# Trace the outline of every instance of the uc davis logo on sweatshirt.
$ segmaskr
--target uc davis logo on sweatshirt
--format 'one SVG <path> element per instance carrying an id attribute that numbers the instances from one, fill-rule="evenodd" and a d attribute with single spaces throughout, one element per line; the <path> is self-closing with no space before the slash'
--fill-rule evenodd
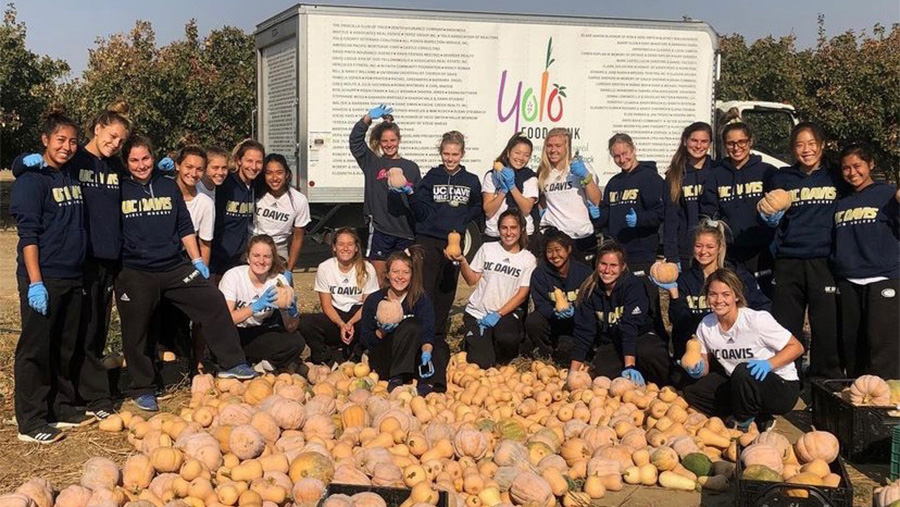
<path id="1" fill-rule="evenodd" d="M 703 314 L 707 313 L 709 309 L 706 296 L 691 296 L 686 296 L 686 301 L 691 312 L 695 314 Z"/>
<path id="2" fill-rule="evenodd" d="M 595 313 L 597 317 L 600 322 L 605 322 L 610 325 L 615 325 L 624 313 L 624 306 L 620 306 L 609 312 L 605 312 L 599 311 Z"/>
<path id="3" fill-rule="evenodd" d="M 702 194 L 704 190 L 704 184 L 696 184 L 692 185 L 682 185 L 682 194 L 687 201 L 696 201 Z"/>
<path id="4" fill-rule="evenodd" d="M 837 198 L 837 192 L 835 187 L 831 186 L 825 186 L 823 187 L 806 187 L 795 189 L 789 191 L 793 205 L 818 204 L 831 204 Z"/>
<path id="5" fill-rule="evenodd" d="M 535 121 L 543 121 L 544 115 L 553 123 L 559 122 L 563 116 L 563 100 L 566 96 L 566 87 L 552 82 L 553 89 L 548 91 L 548 84 L 550 84 L 550 66 L 556 61 L 552 56 L 552 36 L 548 42 L 544 70 L 542 74 L 539 94 L 535 94 L 534 88 L 530 86 L 525 89 L 523 95 L 523 83 L 521 79 L 516 86 L 515 96 L 511 105 L 504 114 L 504 96 L 508 70 L 504 69 L 501 74 L 497 104 L 497 112 L 499 121 L 503 124 L 515 116 L 514 125 L 515 132 L 520 132 L 520 121 L 531 123 Z"/>
<path id="6" fill-rule="evenodd" d="M 728 201 L 738 198 L 746 198 L 761 197 L 763 194 L 763 181 L 750 181 L 752 182 L 740 183 L 732 185 L 719 186 L 718 190 L 719 200 Z"/>
<path id="7" fill-rule="evenodd" d="M 231 216 L 244 217 L 252 215 L 254 211 L 254 202 L 237 201 L 227 200 L 225 210 L 227 216 Z"/>
<path id="8" fill-rule="evenodd" d="M 471 190 L 469 186 L 447 185 L 433 185 L 433 201 L 436 203 L 447 203 L 454 207 L 468 204 L 470 198 Z"/>
<path id="9" fill-rule="evenodd" d="M 173 208 L 172 197 L 145 197 L 147 198 L 123 200 L 121 204 L 122 208 L 122 213 L 127 217 L 130 215 L 144 216 L 157 215 L 165 215 L 170 213 Z"/>
<path id="10" fill-rule="evenodd" d="M 632 204 L 638 201 L 640 189 L 627 189 L 620 191 L 612 191 L 608 192 L 608 200 L 610 205 L 619 204 Z"/>
<path id="11" fill-rule="evenodd" d="M 55 202 L 62 207 L 67 206 L 81 204 L 83 200 L 81 187 L 77 185 L 65 186 L 52 188 L 52 195 Z"/>
<path id="12" fill-rule="evenodd" d="M 874 207 L 857 207 L 835 213 L 834 217 L 836 226 L 840 227 L 868 223 L 873 223 L 876 221 L 879 209 Z"/>
<path id="13" fill-rule="evenodd" d="M 83 168 L 78 171 L 78 176 L 79 182 L 83 185 L 91 187 L 98 187 L 105 186 L 111 188 L 119 188 L 119 178 L 118 174 L 113 172 L 105 173 L 88 168 Z"/>

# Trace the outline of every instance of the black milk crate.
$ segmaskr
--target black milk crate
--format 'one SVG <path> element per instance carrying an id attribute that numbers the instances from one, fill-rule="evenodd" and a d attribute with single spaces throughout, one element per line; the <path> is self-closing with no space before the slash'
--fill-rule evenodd
<path id="1" fill-rule="evenodd" d="M 813 380 L 811 385 L 812 403 L 812 423 L 817 429 L 829 431 L 839 439 L 841 455 L 853 463 L 888 463 L 890 458 L 892 434 L 892 428 L 900 423 L 900 418 L 887 415 L 893 408 L 854 406 L 840 396 L 840 391 L 853 383 L 854 379 L 835 379 L 833 380 Z"/>
<path id="2" fill-rule="evenodd" d="M 831 471 L 841 476 L 841 482 L 838 487 L 816 486 L 753 480 L 746 480 L 742 478 L 744 468 L 742 464 L 739 450 L 736 465 L 735 474 L 737 479 L 738 489 L 735 505 L 739 507 L 853 507 L 853 489 L 844 462 L 843 458 L 839 457 L 830 464 Z M 787 490 L 807 490 L 808 498 L 803 498 L 788 496 Z"/>
<path id="3" fill-rule="evenodd" d="M 366 492 L 372 492 L 382 497 L 386 503 L 388 507 L 398 507 L 408 498 L 411 493 L 411 489 L 341 484 L 331 483 L 326 488 L 323 497 L 318 505 L 323 505 L 326 499 L 332 495 L 337 494 L 341 494 L 352 496 L 357 493 Z M 436 507 L 447 507 L 448 501 L 447 492 L 439 491 L 439 498 Z"/>

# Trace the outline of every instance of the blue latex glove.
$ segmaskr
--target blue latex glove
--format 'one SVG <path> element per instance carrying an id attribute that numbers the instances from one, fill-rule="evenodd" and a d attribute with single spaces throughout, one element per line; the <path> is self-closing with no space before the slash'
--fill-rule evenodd
<path id="1" fill-rule="evenodd" d="M 779 211 L 771 215 L 767 215 L 762 212 L 759 213 L 759 215 L 764 222 L 770 227 L 774 228 L 777 227 L 785 212 L 783 211 Z"/>
<path id="2" fill-rule="evenodd" d="M 633 228 L 637 226 L 637 214 L 633 207 L 628 210 L 630 211 L 625 215 L 625 220 L 626 224 L 629 228 Z"/>
<path id="3" fill-rule="evenodd" d="M 432 357 L 432 353 L 429 351 L 423 351 L 421 355 L 421 363 L 422 365 L 426 365 L 431 361 Z"/>
<path id="4" fill-rule="evenodd" d="M 538 211 L 539 213 L 539 218 L 543 219 L 542 218 L 545 214 L 547 210 L 545 209 L 547 208 L 540 208 L 540 206 Z"/>
<path id="5" fill-rule="evenodd" d="M 384 333 L 389 333 L 394 331 L 399 325 L 398 323 L 382 323 L 378 322 L 379 326 L 383 332 Z"/>
<path id="6" fill-rule="evenodd" d="M 197 258 L 192 260 L 192 264 L 199 273 L 206 279 L 208 279 L 210 274 L 209 269 L 201 258 Z"/>
<path id="7" fill-rule="evenodd" d="M 423 351 L 421 355 L 421 365 L 424 366 L 428 365 L 431 361 L 432 355 L 430 351 Z M 423 372 L 420 368 L 419 372 L 420 376 L 423 379 L 432 377 L 434 374 L 434 370 L 433 365 L 428 369 L 431 371 Z"/>
<path id="8" fill-rule="evenodd" d="M 502 180 L 507 192 L 511 191 L 515 186 L 515 172 L 511 168 L 505 167 L 500 171 L 500 179 Z"/>
<path id="9" fill-rule="evenodd" d="M 283 273 L 283 275 L 286 279 L 289 285 L 293 286 L 293 275 L 291 270 L 286 269 Z"/>
<path id="10" fill-rule="evenodd" d="M 568 308 L 562 312 L 558 312 L 554 309 L 553 315 L 558 319 L 568 319 L 574 317 L 574 306 L 570 304 Z"/>
<path id="11" fill-rule="evenodd" d="M 401 187 L 396 188 L 394 187 L 390 187 L 390 190 L 395 193 L 401 193 L 409 195 L 413 194 L 413 189 L 411 184 L 407 183 L 407 184 Z"/>
<path id="12" fill-rule="evenodd" d="M 678 268 L 678 273 L 680 274 L 682 271 L 682 266 L 681 261 L 677 261 L 676 264 Z"/>
<path id="13" fill-rule="evenodd" d="M 387 114 L 391 114 L 393 110 L 390 106 L 387 106 L 383 104 L 374 107 L 368 111 L 369 117 L 373 120 L 378 119 Z"/>
<path id="14" fill-rule="evenodd" d="M 601 208 L 598 206 L 593 205 L 592 203 L 588 203 L 587 205 L 589 213 L 591 220 L 596 220 L 600 218 L 601 212 Z"/>
<path id="15" fill-rule="evenodd" d="M 621 376 L 625 378 L 630 380 L 638 386 L 645 386 L 645 381 L 641 373 L 636 369 L 632 367 L 628 367 L 622 371 Z"/>
<path id="16" fill-rule="evenodd" d="M 698 379 L 702 377 L 705 365 L 705 362 L 701 359 L 694 368 L 688 368 L 681 364 L 680 359 L 678 362 L 691 378 Z"/>
<path id="17" fill-rule="evenodd" d="M 772 367 L 768 360 L 762 360 L 754 359 L 749 361 L 748 362 L 748 367 L 752 376 L 759 381 L 763 381 L 767 375 L 772 371 Z"/>
<path id="18" fill-rule="evenodd" d="M 277 298 L 276 290 L 275 286 L 269 286 L 266 290 L 258 299 L 251 304 L 251 310 L 255 313 L 259 313 L 271 308 L 274 308 Z"/>
<path id="19" fill-rule="evenodd" d="M 49 295 L 47 289 L 41 280 L 40 282 L 30 283 L 27 294 L 29 306 L 35 311 L 43 315 L 47 314 Z"/>
<path id="20" fill-rule="evenodd" d="M 589 171 L 584 163 L 580 158 L 575 158 L 570 164 L 569 168 L 571 173 L 580 179 L 585 179 L 589 175 Z"/>
<path id="21" fill-rule="evenodd" d="M 286 312 L 287 310 L 288 315 L 295 318 L 299 316 L 299 310 L 297 304 L 297 299 L 296 295 L 295 295 L 291 304 L 287 309 Z"/>
<path id="22" fill-rule="evenodd" d="M 653 277 L 652 275 L 648 274 L 648 276 L 652 283 L 654 283 L 656 286 L 666 290 L 677 288 L 677 282 L 665 283 L 661 282 Z"/>
<path id="23" fill-rule="evenodd" d="M 169 157 L 165 157 L 156 164 L 158 169 L 164 172 L 171 172 L 175 170 L 175 165 L 173 160 Z"/>
<path id="24" fill-rule="evenodd" d="M 498 312 L 488 312 L 483 318 L 478 321 L 479 326 L 486 328 L 491 328 L 495 326 L 499 321 L 501 317 Z"/>
<path id="25" fill-rule="evenodd" d="M 22 162 L 24 166 L 32 168 L 37 168 L 44 167 L 45 165 L 43 157 L 41 154 L 33 153 L 23 157 Z"/>

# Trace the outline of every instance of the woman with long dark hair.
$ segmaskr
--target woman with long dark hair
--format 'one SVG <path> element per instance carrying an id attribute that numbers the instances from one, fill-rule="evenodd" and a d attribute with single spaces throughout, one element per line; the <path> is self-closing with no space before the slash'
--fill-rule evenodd
<path id="1" fill-rule="evenodd" d="M 704 190 L 704 184 L 710 172 L 712 162 L 709 152 L 712 140 L 712 127 L 706 122 L 694 122 L 683 130 L 679 146 L 672 158 L 665 177 L 666 188 L 663 197 L 665 206 L 664 233 L 664 256 L 671 262 L 679 262 L 682 269 L 686 269 L 693 257 L 693 230 L 700 221 L 700 197 Z"/>

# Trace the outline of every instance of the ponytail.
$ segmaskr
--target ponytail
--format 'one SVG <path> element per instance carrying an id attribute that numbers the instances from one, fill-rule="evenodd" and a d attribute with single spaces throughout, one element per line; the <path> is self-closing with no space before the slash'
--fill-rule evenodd
<path id="1" fill-rule="evenodd" d="M 74 129 L 77 137 L 79 130 L 77 124 L 66 115 L 65 108 L 60 105 L 53 105 L 42 117 L 43 121 L 41 131 L 42 135 L 49 137 L 63 127 L 70 127 Z"/>
<path id="2" fill-rule="evenodd" d="M 385 262 L 385 274 L 389 272 L 393 263 L 398 261 L 407 263 L 411 270 L 411 279 L 407 290 L 406 301 L 410 307 L 414 307 L 419 299 L 424 295 L 423 278 L 424 250 L 420 245 L 412 245 L 404 251 L 396 251 L 389 255 Z"/>
<path id="3" fill-rule="evenodd" d="M 107 105 L 106 108 L 95 117 L 90 126 L 91 135 L 93 135 L 94 130 L 98 125 L 105 127 L 115 123 L 121 124 L 129 134 L 132 128 L 132 124 L 128 117 L 130 106 L 125 100 L 117 100 Z"/>
<path id="4" fill-rule="evenodd" d="M 709 234 L 715 238 L 719 248 L 715 266 L 720 269 L 725 267 L 726 250 L 727 250 L 726 234 L 727 224 L 721 220 L 713 220 L 703 217 L 695 229 L 694 237 L 695 241 L 703 234 Z"/>

